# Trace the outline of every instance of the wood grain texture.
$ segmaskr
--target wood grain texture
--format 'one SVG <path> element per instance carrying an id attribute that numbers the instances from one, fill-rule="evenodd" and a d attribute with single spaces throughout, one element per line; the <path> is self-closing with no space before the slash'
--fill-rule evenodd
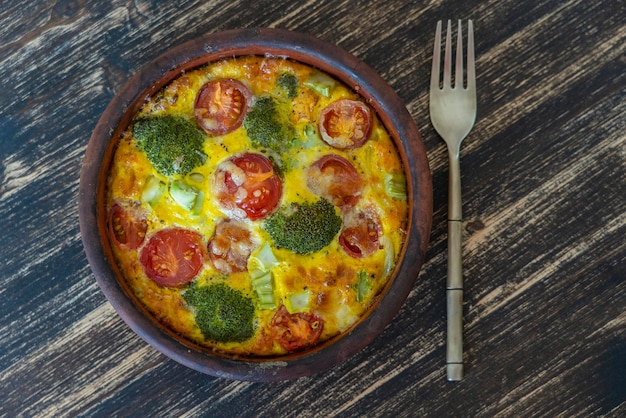
<path id="1" fill-rule="evenodd" d="M 501 417 L 538 416 L 553 417 L 626 416 L 626 93 L 626 8 L 623 1 L 541 0 L 402 1 L 334 0 L 278 2 L 113 0 L 105 1 L 62 0 L 38 2 L 5 1 L 0 7 L 0 261 L 0 416 L 194 416 L 375 417 L 456 416 Z M 120 320 L 96 285 L 84 255 L 78 227 L 77 195 L 80 167 L 89 136 L 108 102 L 134 72 L 169 48 L 204 33 L 243 27 L 278 27 L 304 32 L 341 46 L 377 70 L 400 95 L 423 134 L 433 175 L 434 219 L 430 248 L 423 270 L 403 309 L 382 335 L 346 363 L 312 377 L 271 384 L 237 382 L 202 375 L 172 361 L 145 344 Z M 464 209 L 465 342 L 466 378 L 457 384 L 445 382 L 445 312 L 447 161 L 444 143 L 433 130 L 428 115 L 428 89 L 434 30 L 437 19 L 474 19 L 477 59 L 479 115 L 475 127 L 463 144 L 461 162 Z"/>

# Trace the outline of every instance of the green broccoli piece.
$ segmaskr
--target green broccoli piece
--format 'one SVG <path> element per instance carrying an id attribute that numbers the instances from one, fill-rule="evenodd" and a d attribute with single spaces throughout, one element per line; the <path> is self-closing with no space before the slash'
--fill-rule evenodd
<path id="1" fill-rule="evenodd" d="M 241 292 L 223 283 L 206 286 L 193 285 L 183 293 L 183 298 L 195 311 L 195 319 L 202 333 L 207 340 L 218 342 L 240 342 L 245 341 L 252 337 L 254 332 L 255 309 L 252 299 L 246 296 Z"/>
<path id="2" fill-rule="evenodd" d="M 341 229 L 342 220 L 331 203 L 324 198 L 312 203 L 293 203 L 289 206 L 283 208 L 269 217 L 263 224 L 263 228 L 270 236 L 277 246 L 288 249 L 298 254 L 306 254 L 316 252 L 327 246 Z"/>
<path id="3" fill-rule="evenodd" d="M 279 77 L 277 81 L 277 85 L 286 93 L 288 98 L 292 99 L 298 96 L 298 82 L 297 78 L 294 74 L 287 72 L 283 72 Z"/>
<path id="4" fill-rule="evenodd" d="M 285 112 L 280 112 L 279 105 L 275 99 L 269 96 L 263 96 L 256 100 L 246 116 L 244 120 L 244 126 L 253 146 L 260 148 L 268 148 L 278 152 L 281 152 L 292 146 L 295 136 L 295 130 L 290 122 L 284 117 L 280 115 Z"/>
<path id="5" fill-rule="evenodd" d="M 200 129 L 182 117 L 174 116 L 158 116 L 141 118 L 134 122 L 132 130 L 140 148 L 145 152 L 148 158 L 158 172 L 166 176 L 171 176 L 175 174 L 185 175 L 204 163 L 207 157 L 203 152 L 204 140 L 204 135 Z"/>

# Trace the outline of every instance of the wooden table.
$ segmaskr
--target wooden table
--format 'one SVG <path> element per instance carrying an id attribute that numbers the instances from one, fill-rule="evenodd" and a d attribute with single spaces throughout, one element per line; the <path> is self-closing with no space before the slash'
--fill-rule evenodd
<path id="1" fill-rule="evenodd" d="M 579 0 L 370 1 L 322 0 L 304 2 L 158 1 L 145 0 L 22 2 L 13 0 L 0 5 L 0 267 L 0 416 L 288 416 L 299 417 L 354 416 L 547 416 L 626 416 L 626 9 L 623 1 Z M 176 363 L 147 345 L 119 318 L 97 286 L 83 251 L 78 223 L 77 198 L 79 172 L 90 134 L 108 102 L 134 72 L 169 48 L 204 33 L 243 27 L 279 27 L 307 33 L 342 47 L 377 70 L 399 94 L 422 132 L 433 176 L 434 219 L 428 256 L 418 279 L 400 313 L 377 339 L 344 364 L 310 377 L 270 384 L 233 381 L 204 375 Z M 436 20 L 473 18 L 476 38 L 479 113 L 476 125 L 464 143 L 461 157 L 464 209 L 465 343 L 466 378 L 454 384 L 445 380 L 445 320 L 447 157 L 444 143 L 433 130 L 428 113 L 428 85 Z"/>

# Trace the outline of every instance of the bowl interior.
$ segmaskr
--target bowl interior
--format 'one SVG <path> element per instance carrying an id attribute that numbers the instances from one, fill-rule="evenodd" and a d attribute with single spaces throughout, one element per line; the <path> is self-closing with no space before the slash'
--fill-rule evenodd
<path id="1" fill-rule="evenodd" d="M 421 137 L 410 114 L 397 95 L 377 73 L 364 63 L 340 48 L 307 35 L 276 29 L 243 29 L 205 35 L 172 49 L 137 72 L 111 101 L 94 130 L 87 148 L 81 173 L 79 196 L 80 227 L 86 253 L 97 282 L 109 301 L 126 323 L 147 342 L 171 358 L 191 368 L 211 375 L 243 380 L 266 381 L 287 379 L 310 375 L 342 362 L 372 341 L 396 315 L 415 282 L 424 259 L 432 221 L 432 186 L 429 167 Z M 308 350 L 272 358 L 239 358 L 214 352 L 182 338 L 161 324 L 140 304 L 127 286 L 116 265 L 106 231 L 105 199 L 107 175 L 119 137 L 148 97 L 154 94 L 184 71 L 224 58 L 245 55 L 269 55 L 288 58 L 317 68 L 335 77 L 360 94 L 375 111 L 393 139 L 401 157 L 407 179 L 409 206 L 406 239 L 393 275 L 367 312 L 347 331 Z"/>

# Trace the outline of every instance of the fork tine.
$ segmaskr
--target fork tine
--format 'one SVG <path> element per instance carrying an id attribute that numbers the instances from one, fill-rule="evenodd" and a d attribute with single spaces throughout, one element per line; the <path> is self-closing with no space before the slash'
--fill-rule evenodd
<path id="1" fill-rule="evenodd" d="M 451 22 L 452 21 L 448 20 L 447 27 L 446 39 L 445 50 L 445 56 L 443 73 L 444 71 L 443 78 L 443 83 L 444 87 L 451 85 Z"/>
<path id="2" fill-rule="evenodd" d="M 441 44 L 441 21 L 438 21 L 436 29 L 435 39 L 433 51 L 432 67 L 431 74 L 431 84 L 430 86 L 431 90 L 437 89 L 439 88 L 440 74 L 440 66 Z"/>
<path id="3" fill-rule="evenodd" d="M 461 20 L 458 20 L 457 37 L 457 41 L 455 69 L 455 81 L 454 88 L 463 88 L 463 62 L 462 39 L 462 24 Z"/>
<path id="4" fill-rule="evenodd" d="M 472 20 L 468 20 L 468 25 L 467 58 L 467 89 L 475 89 L 475 68 L 474 47 L 473 24 Z"/>

